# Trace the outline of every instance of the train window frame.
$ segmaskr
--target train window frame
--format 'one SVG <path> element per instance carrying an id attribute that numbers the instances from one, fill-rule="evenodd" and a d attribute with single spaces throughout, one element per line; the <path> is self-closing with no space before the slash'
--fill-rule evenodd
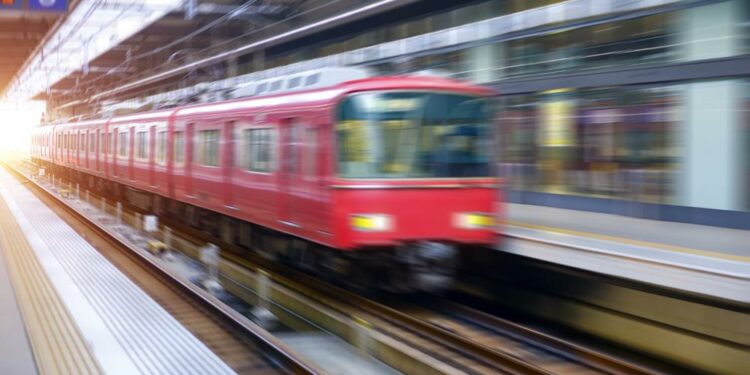
<path id="1" fill-rule="evenodd" d="M 186 131 L 182 130 L 172 132 L 172 144 L 173 142 L 172 159 L 173 163 L 178 166 L 181 166 L 185 164 L 185 132 Z"/>
<path id="2" fill-rule="evenodd" d="M 280 79 L 272 82 L 269 89 L 269 92 L 274 92 L 278 91 L 282 89 L 283 80 L 281 79 Z"/>
<path id="3" fill-rule="evenodd" d="M 117 142 L 117 159 L 122 160 L 127 160 L 129 157 L 129 129 L 123 128 L 124 129 L 119 129 L 118 133 Z"/>
<path id="4" fill-rule="evenodd" d="M 242 128 L 242 135 L 243 157 L 242 163 L 243 168 L 246 172 L 258 174 L 274 174 L 277 168 L 277 162 L 278 152 L 277 148 L 278 130 L 275 126 L 265 125 Z M 263 153 L 256 150 L 261 146 L 266 146 L 267 148 L 264 154 L 267 155 L 267 160 L 256 160 L 258 155 Z M 264 131 L 268 134 L 263 135 Z"/>
<path id="5" fill-rule="evenodd" d="M 96 151 L 96 135 L 94 131 L 89 131 L 88 134 L 88 152 L 91 153 L 95 153 Z"/>
<path id="6" fill-rule="evenodd" d="M 106 150 L 107 142 L 106 144 L 107 138 L 107 133 L 105 132 L 100 132 L 99 137 L 99 148 L 98 152 L 102 155 L 106 155 Z"/>
<path id="7" fill-rule="evenodd" d="M 220 167 L 221 162 L 220 157 L 221 135 L 221 129 L 212 128 L 200 130 L 196 133 L 196 150 L 194 160 L 199 166 L 215 168 Z M 211 139 L 206 138 L 210 134 L 216 134 L 215 138 Z M 207 145 L 213 145 L 212 149 L 208 149 Z"/>
<path id="8" fill-rule="evenodd" d="M 167 130 L 156 130 L 156 149 L 155 162 L 159 165 L 166 165 L 167 161 L 168 138 L 167 134 L 168 134 Z"/>
<path id="9" fill-rule="evenodd" d="M 149 160 L 149 132 L 146 130 L 137 130 L 135 133 L 134 148 L 135 146 L 134 159 L 136 160 L 144 162 Z"/>

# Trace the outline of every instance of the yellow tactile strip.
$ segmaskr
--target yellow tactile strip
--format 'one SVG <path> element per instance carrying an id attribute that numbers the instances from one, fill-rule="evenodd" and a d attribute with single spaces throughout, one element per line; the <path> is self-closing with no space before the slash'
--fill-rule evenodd
<path id="1" fill-rule="evenodd" d="M 98 374 L 102 372 L 95 359 L 85 344 L 84 339 L 44 271 L 35 254 L 4 200 L 0 197 L 0 249 L 5 257 L 10 278 L 14 287 L 17 300 L 39 372 L 44 375 L 65 374 Z"/>

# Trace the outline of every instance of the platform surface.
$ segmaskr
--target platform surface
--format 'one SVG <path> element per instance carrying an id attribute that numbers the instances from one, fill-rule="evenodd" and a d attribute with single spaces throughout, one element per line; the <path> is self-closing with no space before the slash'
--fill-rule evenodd
<path id="1" fill-rule="evenodd" d="M 36 368 L 32 351 L 25 329 L 25 325 L 20 312 L 3 254 L 10 249 L 2 248 L 2 244 L 0 244 L 0 331 L 2 338 L 0 341 L 0 374 L 34 374 L 38 373 Z"/>
<path id="2" fill-rule="evenodd" d="M 666 222 L 613 215 L 530 205 L 507 204 L 507 225 L 503 231 L 509 236 L 501 242 L 499 249 L 526 256 L 597 272 L 646 282 L 735 301 L 750 302 L 750 231 L 671 222 Z"/>
<path id="3" fill-rule="evenodd" d="M 0 197 L 7 208 L 2 214 L 13 217 L 23 235 L 30 245 L 27 251 L 32 252 L 81 333 L 87 346 L 103 372 L 109 374 L 140 374 L 147 373 L 170 374 L 229 374 L 234 372 L 155 301 L 97 251 L 85 240 L 4 169 L 0 169 Z"/>

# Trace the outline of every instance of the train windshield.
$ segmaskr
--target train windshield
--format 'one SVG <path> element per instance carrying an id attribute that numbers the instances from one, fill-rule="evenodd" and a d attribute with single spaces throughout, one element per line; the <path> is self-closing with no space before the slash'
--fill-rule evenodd
<path id="1" fill-rule="evenodd" d="M 492 139 L 486 100 L 475 96 L 440 93 L 416 92 L 377 92 L 357 94 L 345 98 L 338 108 L 336 130 L 338 149 L 338 175 L 345 178 L 438 178 L 485 177 L 490 175 L 491 151 Z"/>

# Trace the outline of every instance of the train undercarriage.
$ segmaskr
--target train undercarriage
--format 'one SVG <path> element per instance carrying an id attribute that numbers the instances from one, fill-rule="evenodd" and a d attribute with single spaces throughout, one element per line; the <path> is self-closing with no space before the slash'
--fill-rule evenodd
<path id="1" fill-rule="evenodd" d="M 267 260 L 284 263 L 326 280 L 340 284 L 359 291 L 385 291 L 394 293 L 429 292 L 439 292 L 449 289 L 452 285 L 461 253 L 457 245 L 427 241 L 409 243 L 396 247 L 369 248 L 353 251 L 342 251 L 255 224 L 138 189 L 80 171 L 50 163 L 43 160 L 33 160 L 38 165 L 45 168 L 47 173 L 79 186 L 115 202 L 122 202 L 125 207 L 142 214 L 152 214 L 158 216 L 161 222 L 206 233 L 221 246 L 227 245 L 256 253 Z"/>

